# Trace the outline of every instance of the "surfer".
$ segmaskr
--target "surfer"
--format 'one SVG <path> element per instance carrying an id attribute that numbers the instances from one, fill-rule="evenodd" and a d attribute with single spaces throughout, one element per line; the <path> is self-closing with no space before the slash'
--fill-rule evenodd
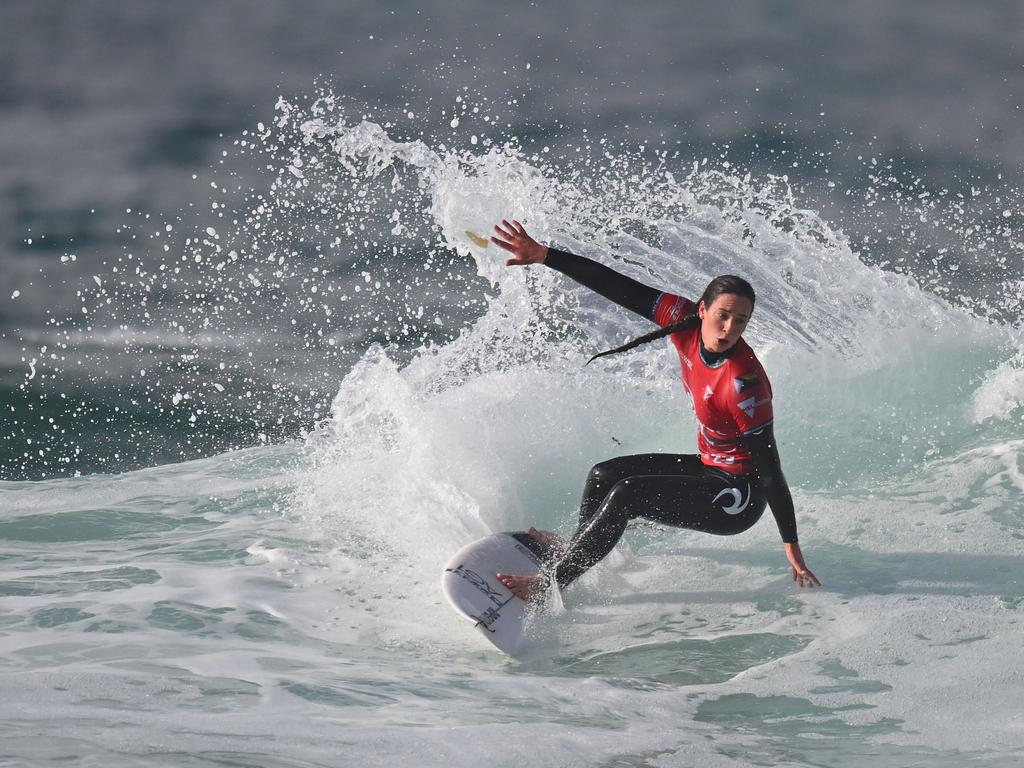
<path id="1" fill-rule="evenodd" d="M 656 323 L 662 328 L 595 357 L 616 354 L 668 335 L 680 355 L 683 384 L 698 420 L 698 455 L 644 454 L 618 457 L 594 465 L 586 479 L 576 532 L 567 543 L 548 533 L 531 529 L 531 534 L 556 552 L 549 568 L 539 574 L 496 574 L 501 582 L 518 597 L 527 600 L 544 593 L 552 580 L 562 589 L 606 556 L 614 547 L 633 518 L 644 518 L 666 525 L 730 536 L 751 528 L 769 505 L 778 526 L 793 578 L 800 586 L 820 586 L 820 581 L 807 567 L 799 545 L 792 497 L 782 471 L 773 429 L 772 389 L 761 364 L 741 336 L 753 312 L 755 292 L 748 282 L 738 276 L 722 275 L 713 279 L 697 302 L 647 286 L 595 261 L 536 242 L 518 221 L 501 220 L 490 240 L 512 254 L 507 266 L 542 264 L 557 270 L 608 299 Z"/>

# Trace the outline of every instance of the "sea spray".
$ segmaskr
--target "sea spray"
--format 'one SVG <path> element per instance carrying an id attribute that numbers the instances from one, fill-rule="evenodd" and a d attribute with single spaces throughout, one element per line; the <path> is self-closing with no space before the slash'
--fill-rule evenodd
<path id="1" fill-rule="evenodd" d="M 393 142 L 377 126 L 303 123 L 308 152 L 340 151 L 345 168 L 374 176 L 411 159 L 440 238 L 487 280 L 483 311 L 448 342 L 424 344 L 408 356 L 398 346 L 373 346 L 345 377 L 332 405 L 331 417 L 306 439 L 307 470 L 298 483 L 294 506 L 343 551 L 375 552 L 364 575 L 381 596 L 380 570 L 395 562 L 409 563 L 409 576 L 386 579 L 387 589 L 429 600 L 434 588 L 420 574 L 436 572 L 455 545 L 490 531 L 538 525 L 571 533 L 581 482 L 590 464 L 613 455 L 650 451 L 692 451 L 694 430 L 672 357 L 661 344 L 584 369 L 589 352 L 643 331 L 643 322 L 546 269 L 504 267 L 504 253 L 468 235 L 501 218 L 520 217 L 536 236 L 604 261 L 642 281 L 695 295 L 709 276 L 728 270 L 752 276 L 760 293 L 749 337 L 762 354 L 777 390 L 777 428 L 790 481 L 809 492 L 881 484 L 954 452 L 983 433 L 963 404 L 1012 342 L 1013 337 L 923 291 L 910 278 L 868 266 L 814 212 L 798 208 L 784 180 L 764 184 L 697 166 L 679 183 L 672 174 L 653 175 L 646 184 L 609 177 L 606 190 L 580 197 L 580 185 L 561 178 L 551 168 L 525 170 L 516 150 L 438 158 Z"/>
<path id="2" fill-rule="evenodd" d="M 440 387 L 517 363 L 585 355 L 643 332 L 643 322 L 546 269 L 507 269 L 498 246 L 481 247 L 466 232 L 486 235 L 500 218 L 518 217 L 537 238 L 598 259 L 651 285 L 695 296 L 712 276 L 724 272 L 742 273 L 759 289 L 758 313 L 747 336 L 766 360 L 782 366 L 807 349 L 812 369 L 875 368 L 901 354 L 890 346 L 895 328 L 902 339 L 978 333 L 1006 351 L 988 354 L 994 364 L 1013 356 L 1018 345 L 1005 325 L 984 330 L 969 312 L 957 312 L 907 274 L 870 266 L 881 258 L 867 245 L 855 252 L 847 236 L 806 206 L 786 176 L 756 176 L 731 165 L 655 147 L 608 147 L 597 137 L 582 143 L 576 159 L 523 149 L 514 137 L 461 148 L 432 147 L 420 139 L 400 138 L 323 91 L 311 100 L 279 99 L 273 120 L 245 134 L 235 151 L 261 159 L 264 176 L 245 182 L 226 169 L 210 188 L 216 225 L 157 227 L 160 247 L 133 246 L 79 289 L 83 314 L 52 319 L 25 356 L 24 405 L 6 439 L 8 476 L 134 466 L 300 436 L 326 417 L 340 377 L 375 343 L 401 370 L 419 360 L 425 387 Z M 919 218 L 927 208 L 929 229 L 948 218 L 958 231 L 989 231 L 967 223 L 985 193 L 960 203 L 953 192 L 936 200 L 903 195 L 887 175 L 869 201 Z M 636 352 L 628 361 L 602 362 L 606 372 L 662 366 L 662 356 Z M 1021 290 L 1008 282 L 1005 292 L 973 307 L 997 314 L 1015 307 Z M 971 245 L 1005 242 L 1012 220 L 1000 215 L 998 232 Z M 39 433 L 31 425 L 40 417 L 53 428 Z M 939 273 L 920 275 L 932 287 Z"/>

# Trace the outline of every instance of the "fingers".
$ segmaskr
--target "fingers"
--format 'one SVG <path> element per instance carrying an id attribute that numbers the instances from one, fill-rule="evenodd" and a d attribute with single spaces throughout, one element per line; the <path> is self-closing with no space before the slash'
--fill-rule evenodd
<path id="1" fill-rule="evenodd" d="M 495 225 L 494 229 L 509 240 L 517 240 L 520 236 L 520 232 L 508 221 L 503 218 L 500 225 Z"/>
<path id="2" fill-rule="evenodd" d="M 491 236 L 490 241 L 517 257 L 506 261 L 506 266 L 522 265 L 529 264 L 530 260 L 525 255 L 524 251 L 530 244 L 530 239 L 521 224 L 517 221 L 510 222 L 503 218 L 500 225 L 493 226 L 497 236 Z"/>
<path id="3" fill-rule="evenodd" d="M 500 224 L 494 225 L 492 235 L 488 241 L 511 253 L 515 258 L 506 261 L 506 266 L 532 264 L 542 262 L 547 254 L 547 248 L 542 246 L 530 237 L 521 223 L 517 220 L 502 219 Z"/>
<path id="4" fill-rule="evenodd" d="M 516 255 L 516 258 L 509 259 L 505 262 L 506 266 L 522 265 L 526 265 L 530 263 L 527 259 L 523 258 L 514 247 L 509 246 L 494 238 L 491 240 L 501 247 L 511 252 Z"/>
<path id="5" fill-rule="evenodd" d="M 516 242 L 519 238 L 518 234 L 506 220 L 502 220 L 504 228 L 500 225 L 495 225 L 493 229 L 498 235 L 498 237 L 493 236 L 489 239 L 507 250 L 514 250 L 516 246 Z"/>
<path id="6" fill-rule="evenodd" d="M 820 587 L 821 583 L 813 573 L 806 569 L 798 570 L 794 568 L 792 571 L 794 581 L 797 581 L 800 587 Z"/>
<path id="7" fill-rule="evenodd" d="M 500 225 L 495 225 L 494 230 L 502 236 L 506 241 L 514 242 L 522 239 L 531 240 L 522 224 L 517 220 L 509 221 L 503 218 Z"/>

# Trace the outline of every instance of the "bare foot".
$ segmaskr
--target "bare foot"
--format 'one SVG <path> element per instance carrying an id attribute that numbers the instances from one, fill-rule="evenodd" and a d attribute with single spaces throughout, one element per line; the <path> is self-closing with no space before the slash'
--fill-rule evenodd
<path id="1" fill-rule="evenodd" d="M 525 601 L 536 599 L 546 593 L 549 583 L 549 578 L 544 574 L 536 574 L 527 576 L 496 573 L 498 580 L 516 596 Z"/>

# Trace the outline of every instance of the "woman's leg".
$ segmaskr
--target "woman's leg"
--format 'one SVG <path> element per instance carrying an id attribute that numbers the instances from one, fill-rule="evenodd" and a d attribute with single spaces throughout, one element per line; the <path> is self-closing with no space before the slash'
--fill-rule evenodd
<path id="1" fill-rule="evenodd" d="M 699 461 L 670 461 L 677 458 L 697 459 L 697 457 L 670 457 L 668 462 L 650 461 L 648 465 L 664 469 L 676 466 L 677 472 L 629 476 L 616 482 L 585 521 L 581 512 L 581 524 L 555 569 L 556 582 L 562 587 L 572 582 L 608 554 L 618 541 L 630 520 L 640 517 L 668 525 L 724 535 L 739 533 L 753 525 L 763 513 L 765 502 L 758 486 L 747 479 L 707 470 Z"/>
<path id="2" fill-rule="evenodd" d="M 661 454 L 641 454 L 613 458 L 593 466 L 586 480 L 579 512 L 579 521 L 576 533 L 568 544 L 542 532 L 530 530 L 530 534 L 545 549 L 541 554 L 546 574 L 526 575 L 497 574 L 500 581 L 522 599 L 529 599 L 544 591 L 550 575 L 572 549 L 572 545 L 586 528 L 611 490 L 618 484 L 629 477 L 660 475 L 700 475 L 705 470 L 698 457 L 693 455 Z M 625 528 L 627 518 L 621 525 L 621 529 L 616 530 L 617 520 L 610 515 L 599 528 L 602 546 L 595 552 L 596 560 L 589 557 L 580 562 L 590 562 L 581 571 L 565 577 L 570 581 L 599 560 L 612 549 Z M 588 553 L 596 546 L 589 538 L 583 544 Z M 571 563 L 581 556 L 576 552 Z M 569 574 L 569 564 L 563 568 Z"/>
<path id="3" fill-rule="evenodd" d="M 616 484 L 630 477 L 654 475 L 702 475 L 704 468 L 698 456 L 692 455 L 650 453 L 617 457 L 594 465 L 589 472 L 585 483 L 579 510 L 578 530 L 584 527 Z"/>

